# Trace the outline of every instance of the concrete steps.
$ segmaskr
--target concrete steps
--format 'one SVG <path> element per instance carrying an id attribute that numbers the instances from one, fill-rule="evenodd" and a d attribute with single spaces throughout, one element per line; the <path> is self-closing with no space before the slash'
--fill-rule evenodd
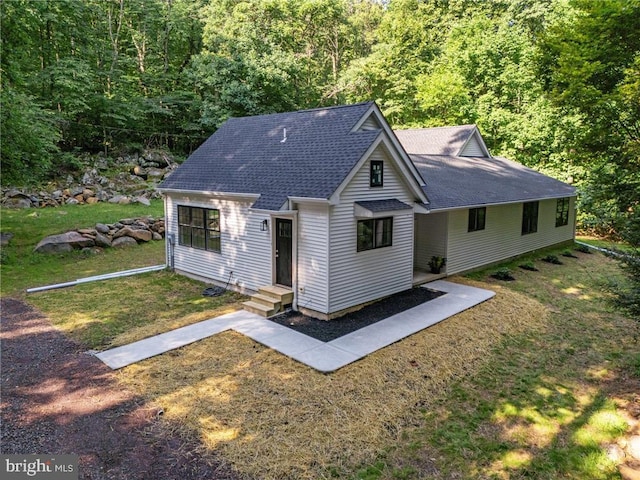
<path id="1" fill-rule="evenodd" d="M 259 288 L 258 293 L 254 294 L 249 301 L 243 303 L 244 309 L 250 312 L 268 318 L 284 311 L 285 307 L 289 305 L 293 302 L 293 294 L 292 290 L 276 286 L 267 286 Z"/>

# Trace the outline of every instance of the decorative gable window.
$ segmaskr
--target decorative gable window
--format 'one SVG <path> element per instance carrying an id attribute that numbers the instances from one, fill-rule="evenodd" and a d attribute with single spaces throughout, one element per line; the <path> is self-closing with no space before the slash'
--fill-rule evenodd
<path id="1" fill-rule="evenodd" d="M 383 161 L 379 160 L 372 160 L 370 163 L 370 187 L 383 187 Z"/>
<path id="2" fill-rule="evenodd" d="M 538 215 L 539 205 L 539 201 L 529 202 L 523 204 L 522 232 L 521 230 L 522 235 L 529 234 L 537 232 Z"/>
<path id="3" fill-rule="evenodd" d="M 380 218 L 357 221 L 357 252 L 390 246 L 392 243 L 393 217 L 387 217 L 385 218 Z"/>
<path id="4" fill-rule="evenodd" d="M 220 213 L 218 209 L 208 209 L 196 207 L 182 206 L 178 206 L 179 242 L 180 245 L 189 246 L 194 248 L 218 252 L 221 252 Z"/>
<path id="5" fill-rule="evenodd" d="M 485 229 L 486 207 L 482 207 L 476 208 L 469 209 L 468 228 L 468 232 L 483 230 Z"/>
<path id="6" fill-rule="evenodd" d="M 556 221 L 555 226 L 558 227 L 568 225 L 569 219 L 569 211 L 570 199 L 567 197 L 557 199 L 556 216 Z"/>

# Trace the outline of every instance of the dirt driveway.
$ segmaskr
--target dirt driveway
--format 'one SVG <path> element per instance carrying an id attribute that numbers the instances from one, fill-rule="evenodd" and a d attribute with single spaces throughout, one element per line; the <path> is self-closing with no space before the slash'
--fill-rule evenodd
<path id="1" fill-rule="evenodd" d="M 235 480 L 239 477 L 227 466 L 218 461 L 207 461 L 192 453 L 195 449 L 182 439 L 163 435 L 155 424 L 157 412 L 144 408 L 141 400 L 119 386 L 112 371 L 94 356 L 83 352 L 82 348 L 57 331 L 42 313 L 16 299 L 2 298 L 1 303 L 0 356 L 2 393 L 0 405 L 1 431 L 0 451 L 5 454 L 76 454 L 80 457 L 80 479 L 208 479 Z"/>

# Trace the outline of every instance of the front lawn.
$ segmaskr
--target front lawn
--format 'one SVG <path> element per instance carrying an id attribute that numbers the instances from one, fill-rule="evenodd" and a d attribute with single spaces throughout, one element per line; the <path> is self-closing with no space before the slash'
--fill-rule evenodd
<path id="1" fill-rule="evenodd" d="M 619 478 L 616 465 L 606 454 L 606 449 L 629 432 L 622 406 L 638 388 L 638 324 L 612 307 L 608 284 L 625 281 L 616 263 L 603 255 L 575 252 L 566 257 L 566 247 L 478 272 L 469 277 L 451 279 L 498 292 L 495 298 L 375 353 L 332 374 L 324 375 L 232 331 L 220 334 L 117 371 L 118 380 L 164 414 L 158 421 L 161 427 L 201 442 L 203 457 L 214 451 L 247 477 L 266 479 L 342 478 L 346 479 L 559 478 L 592 479 Z M 22 296 L 49 316 L 57 326 L 88 348 L 105 349 L 236 309 L 243 297 L 232 293 L 214 299 L 202 296 L 203 284 L 165 271 L 25 295 L 20 291 L 26 280 L 6 277 L 8 264 L 3 266 L 3 292 Z M 120 254 L 109 251 L 97 256 L 51 259 L 52 273 L 44 272 L 36 283 L 47 284 L 96 273 L 163 263 L 161 254 L 136 264 L 134 252 L 145 257 L 144 246 L 129 251 L 125 265 L 110 263 Z M 491 277 L 497 270 L 508 268 L 515 280 L 505 282 Z M 563 265 L 541 261 L 546 255 L 555 255 Z M 13 259 L 15 265 L 30 265 L 26 248 L 27 259 Z M 535 270 L 518 268 L 524 261 Z M 43 263 L 34 263 L 30 268 L 38 270 Z"/>

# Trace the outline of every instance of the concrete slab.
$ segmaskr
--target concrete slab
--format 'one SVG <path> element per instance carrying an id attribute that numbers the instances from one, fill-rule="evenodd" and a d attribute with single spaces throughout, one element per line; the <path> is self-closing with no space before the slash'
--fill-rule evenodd
<path id="1" fill-rule="evenodd" d="M 323 373 L 330 373 L 358 360 L 363 357 L 357 354 L 343 350 L 334 346 L 329 343 L 328 342 L 309 350 L 288 356 Z"/>
<path id="2" fill-rule="evenodd" d="M 494 296 L 495 292 L 441 280 L 425 284 L 426 288 L 443 291 L 445 295 L 329 342 L 325 343 L 246 311 L 238 311 L 181 328 L 127 345 L 96 354 L 96 356 L 113 369 L 117 369 L 227 330 L 234 330 L 245 335 L 262 344 L 324 373 L 332 372 L 363 357 L 487 300 Z"/>

